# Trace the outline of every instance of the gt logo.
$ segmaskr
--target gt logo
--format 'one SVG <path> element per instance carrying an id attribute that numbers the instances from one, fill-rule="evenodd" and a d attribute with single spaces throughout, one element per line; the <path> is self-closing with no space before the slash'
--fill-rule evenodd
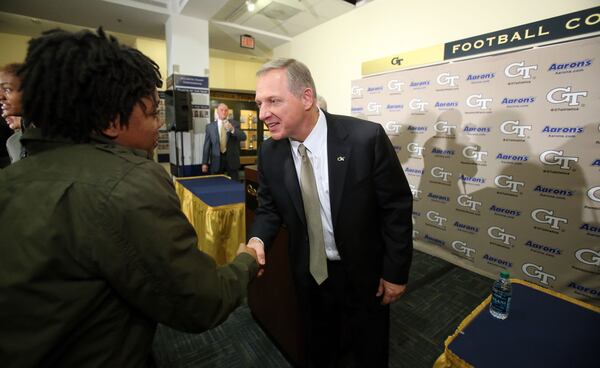
<path id="1" fill-rule="evenodd" d="M 395 57 L 391 59 L 391 64 L 394 65 L 402 65 L 402 61 L 404 60 L 403 58 Z"/>
<path id="2" fill-rule="evenodd" d="M 428 220 L 436 224 L 441 227 L 446 220 L 447 222 L 447 218 L 440 216 L 440 214 L 438 212 L 434 211 L 430 211 L 428 212 L 427 212 L 426 216 Z"/>
<path id="3" fill-rule="evenodd" d="M 524 79 L 531 79 L 531 70 L 537 70 L 538 66 L 537 65 L 525 66 L 525 62 L 523 60 L 522 62 L 514 63 L 509 65 L 505 68 L 504 73 L 507 77 L 511 78 L 515 78 L 520 76 Z"/>
<path id="4" fill-rule="evenodd" d="M 490 104 L 493 100 L 490 98 L 482 98 L 482 94 L 475 94 L 477 95 L 472 95 L 467 98 L 466 103 L 468 106 L 473 108 L 477 107 L 483 110 L 488 108 L 488 104 Z"/>
<path id="5" fill-rule="evenodd" d="M 455 250 L 460 253 L 464 253 L 467 258 L 472 258 L 473 254 L 475 253 L 475 249 L 469 247 L 468 248 L 466 243 L 458 240 L 452 242 L 452 248 Z"/>
<path id="6" fill-rule="evenodd" d="M 519 125 L 519 121 L 517 120 L 515 121 L 509 120 L 504 122 L 500 125 L 500 129 L 502 133 L 509 135 L 516 134 L 518 138 L 519 137 L 525 137 L 525 130 L 531 130 L 533 126 L 529 125 Z"/>
<path id="7" fill-rule="evenodd" d="M 482 202 L 475 201 L 472 199 L 473 197 L 466 194 L 461 195 L 457 197 L 457 202 L 460 206 L 467 207 L 471 209 L 471 211 L 477 211 L 477 206 L 481 206 Z"/>
<path id="8" fill-rule="evenodd" d="M 417 110 L 423 112 L 425 111 L 425 106 L 426 106 L 430 103 L 424 102 L 423 103 L 421 99 L 415 99 L 417 98 L 413 99 L 409 102 L 409 107 L 413 110 Z"/>
<path id="9" fill-rule="evenodd" d="M 500 188 L 505 188 L 510 189 L 511 192 L 518 193 L 519 189 L 519 186 L 524 186 L 525 184 L 524 182 L 512 181 L 513 176 L 505 175 L 500 175 L 495 177 L 494 181 L 495 185 L 499 187 Z"/>
<path id="10" fill-rule="evenodd" d="M 442 178 L 442 181 L 447 182 L 448 182 L 448 176 L 452 176 L 452 174 L 453 173 L 444 171 L 444 168 L 440 167 L 435 167 L 431 169 L 431 175 L 434 177 L 438 178 Z"/>
<path id="11" fill-rule="evenodd" d="M 531 218 L 535 221 L 539 223 L 545 224 L 549 224 L 552 229 L 560 229 L 559 223 L 568 223 L 568 219 L 553 216 L 554 211 L 540 208 L 535 210 L 531 212 Z M 541 220 L 539 217 L 540 214 L 543 214 Z"/>
<path id="12" fill-rule="evenodd" d="M 378 115 L 380 112 L 381 104 L 374 102 L 369 102 L 367 106 L 367 111 L 373 113 L 369 115 Z"/>
<path id="13" fill-rule="evenodd" d="M 522 265 L 522 269 L 523 273 L 530 277 L 534 278 L 539 279 L 541 283 L 545 285 L 549 285 L 548 279 L 556 280 L 556 276 L 543 272 L 543 267 L 532 263 L 527 263 Z"/>
<path id="14" fill-rule="evenodd" d="M 450 85 L 448 86 L 453 87 L 457 86 L 455 81 L 457 81 L 459 77 L 458 75 L 450 75 L 450 73 L 442 73 L 438 75 L 437 79 L 437 83 L 440 85 Z"/>
<path id="15" fill-rule="evenodd" d="M 542 163 L 550 165 L 559 165 L 561 169 L 570 169 L 570 161 L 578 162 L 579 157 L 573 157 L 563 156 L 563 151 L 548 150 L 540 154 L 539 158 Z"/>
<path id="16" fill-rule="evenodd" d="M 358 98 L 362 97 L 362 93 L 363 89 L 362 87 L 354 86 L 352 86 L 351 90 L 351 94 L 352 98 Z"/>
<path id="17" fill-rule="evenodd" d="M 409 143 L 407 146 L 407 150 L 412 153 L 416 154 L 418 156 L 422 156 L 422 152 L 423 152 L 424 148 L 423 146 L 419 146 L 419 145 L 420 144 L 412 142 L 414 143 Z"/>
<path id="18" fill-rule="evenodd" d="M 468 146 L 463 149 L 462 153 L 465 158 L 468 158 L 473 159 L 477 162 L 479 162 L 483 161 L 483 158 L 488 155 L 488 151 L 480 151 L 480 147 L 474 146 Z"/>
<path id="19" fill-rule="evenodd" d="M 388 121 L 385 125 L 385 130 L 389 133 L 387 134 L 398 135 L 402 126 L 401 124 L 396 121 Z"/>
<path id="20" fill-rule="evenodd" d="M 488 235 L 492 238 L 497 240 L 501 240 L 504 244 L 508 245 L 512 245 L 511 240 L 515 240 L 517 236 L 507 233 L 505 233 L 505 229 L 495 226 L 488 228 Z"/>
<path id="21" fill-rule="evenodd" d="M 444 133 L 448 135 L 450 135 L 454 134 L 453 130 L 454 130 L 458 127 L 455 125 L 449 125 L 448 122 L 444 121 L 440 121 L 435 124 L 434 125 L 434 130 L 439 133 Z"/>
<path id="22" fill-rule="evenodd" d="M 395 79 L 393 79 L 389 81 L 387 86 L 389 90 L 398 92 L 402 92 L 402 87 L 405 83 Z"/>
<path id="23" fill-rule="evenodd" d="M 587 195 L 591 200 L 596 202 L 600 202 L 600 186 L 590 188 L 587 192 Z"/>
<path id="24" fill-rule="evenodd" d="M 419 199 L 421 197 L 419 196 L 422 191 L 422 190 L 417 189 L 413 184 L 409 184 L 412 195 L 415 199 Z"/>
<path id="25" fill-rule="evenodd" d="M 575 256 L 579 261 L 585 264 L 597 266 L 600 266 L 600 251 L 595 251 L 591 249 L 590 249 L 583 248 L 576 251 Z"/>
<path id="26" fill-rule="evenodd" d="M 579 97 L 586 97 L 588 93 L 587 91 L 571 92 L 571 86 L 567 87 L 560 87 L 553 89 L 548 92 L 546 97 L 548 102 L 553 104 L 568 103 L 568 106 L 577 106 L 581 103 L 578 102 Z M 558 94 L 557 92 L 563 92 Z M 555 96 L 558 96 L 558 100 Z"/>

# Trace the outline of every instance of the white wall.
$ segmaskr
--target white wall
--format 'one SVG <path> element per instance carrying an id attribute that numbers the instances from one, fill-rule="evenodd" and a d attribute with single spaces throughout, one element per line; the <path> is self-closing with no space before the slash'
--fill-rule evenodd
<path id="1" fill-rule="evenodd" d="M 288 57 L 295 58 L 305 63 L 311 70 L 319 93 L 327 99 L 329 112 L 349 115 L 351 107 L 350 102 L 350 81 L 361 78 L 361 63 L 403 51 L 408 51 L 508 28 L 594 7 L 600 5 L 599 0 L 509 0 L 493 1 L 455 0 L 451 1 L 437 0 L 376 0 L 297 36 L 290 42 L 275 49 L 273 53 L 274 57 Z"/>

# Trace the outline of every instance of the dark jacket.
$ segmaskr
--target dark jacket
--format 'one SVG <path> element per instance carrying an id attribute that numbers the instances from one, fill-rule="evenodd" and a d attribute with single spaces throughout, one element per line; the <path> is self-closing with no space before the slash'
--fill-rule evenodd
<path id="1" fill-rule="evenodd" d="M 206 126 L 205 139 L 203 149 L 202 164 L 206 164 L 209 165 L 209 173 L 213 174 L 218 172 L 220 167 L 221 154 L 220 151 L 220 141 L 217 121 L 213 121 Z M 225 157 L 227 161 L 227 166 L 231 169 L 236 169 L 240 167 L 240 142 L 245 141 L 247 138 L 246 133 L 240 129 L 240 123 L 234 120 L 228 120 L 234 128 L 234 133 L 228 132 L 226 133 L 227 141 L 226 145 L 227 149 Z"/>
<path id="2" fill-rule="evenodd" d="M 246 294 L 247 283 L 258 267 L 250 255 L 242 254 L 228 265 L 217 267 L 212 258 L 198 250 L 196 233 L 182 212 L 170 178 L 162 167 L 147 158 L 145 153 L 115 145 L 105 139 L 86 144 L 73 144 L 67 140 L 43 139 L 38 129 L 28 129 L 22 138 L 30 156 L 0 171 L 0 360 L 2 367 L 141 367 L 151 364 L 151 347 L 157 322 L 185 331 L 200 332 L 219 324 L 241 303 Z"/>
<path id="3" fill-rule="evenodd" d="M 6 142 L 9 137 L 13 135 L 14 131 L 8 126 L 4 118 L 0 117 L 0 169 L 5 167 L 9 165 L 11 161 L 7 151 Z"/>
<path id="4" fill-rule="evenodd" d="M 327 136 L 328 152 L 329 192 L 334 238 L 344 267 L 356 290 L 366 298 L 373 298 L 378 288 L 380 278 L 396 284 L 406 284 L 412 257 L 412 197 L 409 186 L 394 149 L 381 125 L 349 117 L 325 113 L 328 131 Z M 308 236 L 300 188 L 288 139 L 276 141 L 270 138 L 261 145 L 258 157 L 259 185 L 258 199 L 260 204 L 250 235 L 264 240 L 267 250 L 281 223 L 286 225 L 289 232 L 289 250 L 291 270 L 298 285 L 308 285 L 310 281 Z"/>

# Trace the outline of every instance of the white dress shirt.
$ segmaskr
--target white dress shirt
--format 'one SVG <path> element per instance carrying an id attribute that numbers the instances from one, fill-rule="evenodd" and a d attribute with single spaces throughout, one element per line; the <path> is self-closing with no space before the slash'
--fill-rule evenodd
<path id="1" fill-rule="evenodd" d="M 302 142 L 307 149 L 307 153 L 312 165 L 316 182 L 319 200 L 326 255 L 329 260 L 341 260 L 340 256 L 336 246 L 333 231 L 330 202 L 327 145 L 327 125 L 325 116 L 319 108 L 319 117 L 316 124 L 304 142 L 295 141 L 290 139 L 292 154 L 296 171 L 298 178 L 301 178 L 301 158 L 297 148 Z"/>

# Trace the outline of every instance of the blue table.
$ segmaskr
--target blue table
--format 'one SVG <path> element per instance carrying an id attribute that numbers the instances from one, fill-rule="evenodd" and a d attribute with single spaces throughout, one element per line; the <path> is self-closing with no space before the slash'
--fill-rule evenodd
<path id="1" fill-rule="evenodd" d="M 234 181 L 224 176 L 209 176 L 205 177 L 180 178 L 176 181 L 209 206 L 214 207 L 244 202 L 244 186 L 240 183 Z"/>
<path id="2" fill-rule="evenodd" d="M 232 260 L 235 256 L 240 243 L 245 243 L 245 219 L 244 186 L 224 176 L 204 176 L 202 177 L 179 178 L 175 179 L 175 188 L 181 202 L 182 210 L 196 230 L 198 237 L 198 248 L 213 257 L 218 264 L 224 264 Z"/>
<path id="3" fill-rule="evenodd" d="M 600 308 L 582 302 L 524 281 L 513 279 L 513 294 L 509 316 L 506 320 L 499 320 L 492 317 L 488 310 L 490 298 L 486 299 L 474 312 L 463 321 L 455 333 L 446 340 L 446 351 L 433 367 L 478 367 L 493 368 L 522 367 L 542 367 L 546 368 L 559 367 L 599 367 L 597 352 L 600 345 Z"/>

